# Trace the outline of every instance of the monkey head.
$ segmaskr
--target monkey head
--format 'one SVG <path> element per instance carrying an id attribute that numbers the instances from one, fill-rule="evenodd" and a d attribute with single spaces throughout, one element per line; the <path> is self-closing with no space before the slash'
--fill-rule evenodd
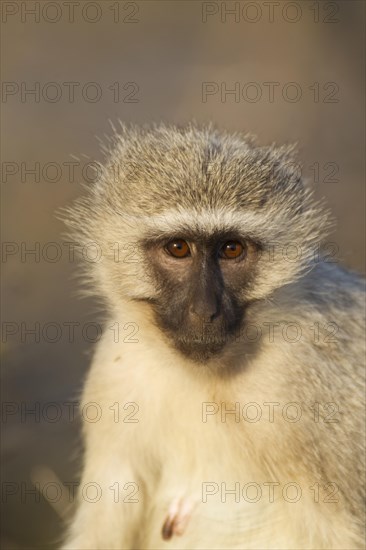
<path id="1" fill-rule="evenodd" d="M 328 216 L 304 185 L 291 147 L 258 147 L 250 136 L 228 135 L 209 126 L 203 128 L 192 125 L 182 128 L 161 125 L 150 129 L 124 127 L 115 135 L 105 164 L 101 169 L 98 180 L 86 197 L 79 199 L 67 212 L 67 221 L 78 241 L 85 245 L 94 241 L 100 248 L 100 261 L 88 266 L 92 268 L 88 275 L 94 289 L 114 308 L 126 301 L 145 302 L 151 309 L 158 327 L 181 353 L 197 361 L 204 361 L 220 353 L 242 324 L 247 308 L 255 301 L 266 299 L 278 288 L 295 280 L 312 266 L 315 250 L 328 225 Z"/>

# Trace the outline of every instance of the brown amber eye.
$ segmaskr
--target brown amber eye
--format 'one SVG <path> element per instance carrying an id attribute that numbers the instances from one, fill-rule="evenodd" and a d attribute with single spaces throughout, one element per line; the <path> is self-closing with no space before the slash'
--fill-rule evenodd
<path id="1" fill-rule="evenodd" d="M 243 253 L 244 249 L 243 245 L 240 242 L 236 241 L 229 241 L 225 243 L 221 249 L 221 256 L 226 259 L 236 259 L 240 257 Z"/>
<path id="2" fill-rule="evenodd" d="M 166 246 L 166 250 L 173 256 L 177 258 L 184 258 L 190 255 L 190 250 L 188 245 L 187 242 L 182 239 L 177 239 L 173 241 L 172 241 Z"/>

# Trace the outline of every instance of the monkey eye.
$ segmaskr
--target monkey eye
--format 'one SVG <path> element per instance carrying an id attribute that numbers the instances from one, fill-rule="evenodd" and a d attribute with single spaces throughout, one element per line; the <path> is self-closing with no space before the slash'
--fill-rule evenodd
<path id="1" fill-rule="evenodd" d="M 225 259 L 236 259 L 242 256 L 244 252 L 244 246 L 238 241 L 228 241 L 221 247 L 220 252 L 220 256 Z"/>
<path id="2" fill-rule="evenodd" d="M 169 254 L 176 258 L 183 258 L 187 257 L 191 255 L 190 249 L 186 241 L 182 239 L 177 239 L 168 243 L 165 248 Z"/>

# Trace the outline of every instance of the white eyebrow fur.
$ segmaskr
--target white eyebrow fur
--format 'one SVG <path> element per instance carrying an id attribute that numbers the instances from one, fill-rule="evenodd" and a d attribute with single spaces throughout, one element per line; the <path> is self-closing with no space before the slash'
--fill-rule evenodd
<path id="1" fill-rule="evenodd" d="M 196 231 L 201 234 L 208 234 L 220 231 L 234 231 L 240 234 L 266 239 L 270 238 L 275 231 L 275 225 L 272 220 L 271 209 L 267 209 L 266 212 L 255 212 L 251 211 L 241 212 L 234 212 L 223 209 L 198 209 L 184 212 L 170 211 L 152 216 L 128 216 L 122 215 L 124 222 L 132 228 L 140 225 L 146 235 L 157 237 L 186 230 Z"/>

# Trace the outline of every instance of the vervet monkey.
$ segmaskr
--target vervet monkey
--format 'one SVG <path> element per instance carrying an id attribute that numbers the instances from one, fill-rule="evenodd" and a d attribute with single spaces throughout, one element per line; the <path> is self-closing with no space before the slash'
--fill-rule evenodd
<path id="1" fill-rule="evenodd" d="M 96 408 L 84 422 L 85 455 L 78 505 L 64 549 L 363 549 L 364 475 L 364 285 L 362 279 L 338 266 L 318 245 L 330 227 L 329 215 L 304 185 L 291 147 L 260 147 L 249 136 L 233 135 L 193 124 L 183 128 L 161 125 L 150 128 L 123 127 L 115 134 L 95 185 L 65 213 L 72 235 L 85 250 L 99 249 L 96 260 L 84 262 L 91 292 L 103 298 L 109 312 L 103 338 L 97 345 L 80 406 Z"/>

